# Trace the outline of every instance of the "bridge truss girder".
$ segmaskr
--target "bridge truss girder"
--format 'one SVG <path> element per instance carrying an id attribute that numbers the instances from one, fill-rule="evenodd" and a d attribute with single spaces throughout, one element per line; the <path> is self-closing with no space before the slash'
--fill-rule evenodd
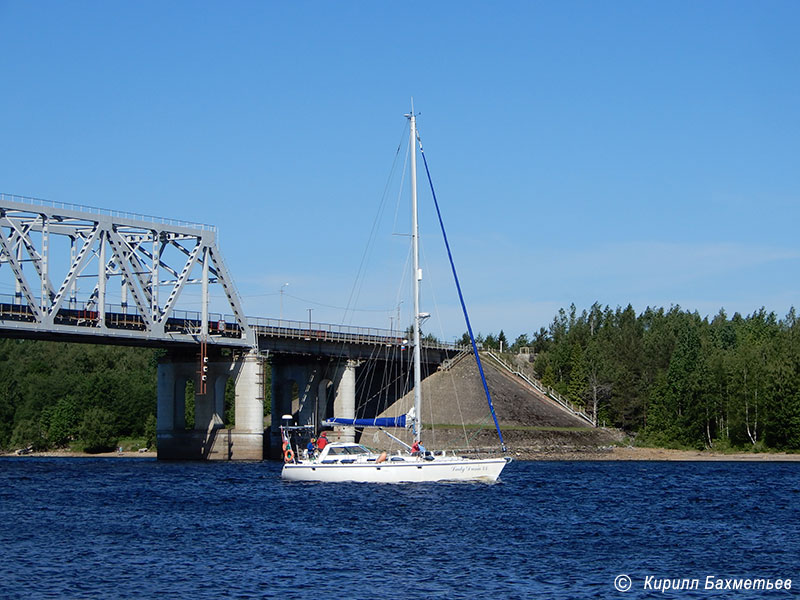
<path id="1" fill-rule="evenodd" d="M 204 340 L 211 344 L 252 347 L 255 343 L 254 333 L 246 321 L 234 283 L 216 244 L 216 229 L 210 226 L 45 202 L 0 194 L 0 328 L 31 330 L 39 334 L 64 333 L 113 337 L 120 335 L 132 340 L 195 343 Z M 211 313 L 211 296 L 215 296 L 222 313 Z M 7 294 L 9 284 L 14 286 L 14 295 Z M 186 291 L 199 288 L 199 297 Z M 187 303 L 200 310 L 184 310 Z"/>

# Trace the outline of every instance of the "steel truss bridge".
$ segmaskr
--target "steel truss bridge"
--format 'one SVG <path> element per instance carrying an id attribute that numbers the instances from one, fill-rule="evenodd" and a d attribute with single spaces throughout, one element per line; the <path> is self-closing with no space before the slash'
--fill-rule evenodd
<path id="1" fill-rule="evenodd" d="M 0 193 L 0 336 L 160 347 L 194 347 L 203 342 L 211 346 L 267 350 L 299 354 L 330 354 L 341 351 L 343 344 L 365 348 L 379 344 L 404 347 L 408 342 L 398 331 L 262 318 L 245 317 L 236 287 L 217 245 L 217 230 L 214 226 L 11 195 Z M 210 312 L 210 295 L 223 298 L 225 312 Z M 427 350 L 439 350 L 446 354 L 456 350 L 452 345 L 426 345 Z M 182 304 L 188 303 L 201 306 L 200 310 L 187 310 Z"/>

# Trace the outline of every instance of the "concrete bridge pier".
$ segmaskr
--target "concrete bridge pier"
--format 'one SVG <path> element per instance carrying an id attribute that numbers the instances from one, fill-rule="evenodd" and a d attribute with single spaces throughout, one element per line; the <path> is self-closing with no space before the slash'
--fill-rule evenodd
<path id="1" fill-rule="evenodd" d="M 355 418 L 356 409 L 356 370 L 362 362 L 355 360 L 324 359 L 307 357 L 288 356 L 272 358 L 272 421 L 269 434 L 270 440 L 270 458 L 281 459 L 281 440 L 279 428 L 282 415 L 291 414 L 295 423 L 299 425 L 312 425 L 317 434 L 326 418 L 333 417 Z M 329 441 L 355 441 L 356 435 L 355 427 L 336 427 L 328 435 Z"/>
<path id="2" fill-rule="evenodd" d="M 207 364 L 206 394 L 199 394 L 198 375 L 200 365 L 198 357 L 185 354 L 172 354 L 160 359 L 158 367 L 158 407 L 157 420 L 158 458 L 172 460 L 259 460 L 264 457 L 263 404 L 264 358 L 253 352 L 232 358 L 214 357 Z M 236 394 L 235 405 L 235 428 L 224 429 L 224 408 L 226 383 L 230 378 L 234 378 Z M 193 429 L 186 429 L 186 383 L 195 380 L 195 420 Z"/>
<path id="3" fill-rule="evenodd" d="M 264 426 L 264 390 L 265 386 L 264 377 L 266 359 L 256 351 L 252 351 L 241 357 L 232 367 L 235 378 L 235 428 L 231 431 L 230 458 L 234 460 L 262 460 L 265 456 L 264 449 L 265 445 Z"/>
<path id="4" fill-rule="evenodd" d="M 347 360 L 337 368 L 337 384 L 335 387 L 335 395 L 333 405 L 333 410 L 334 416 L 344 418 L 355 418 L 356 394 L 356 369 L 359 365 L 361 361 Z M 344 442 L 355 442 L 355 428 L 350 426 L 334 427 L 334 434 L 331 439 Z"/>
<path id="5" fill-rule="evenodd" d="M 282 415 L 291 414 L 295 423 L 302 425 L 313 425 L 318 432 L 320 424 L 328 415 L 328 389 L 332 383 L 327 377 L 329 361 L 318 358 L 299 357 L 295 356 L 286 358 L 273 357 L 271 362 L 272 372 L 272 419 L 269 433 L 270 457 L 276 459 L 281 457 L 281 439 L 279 427 Z"/>

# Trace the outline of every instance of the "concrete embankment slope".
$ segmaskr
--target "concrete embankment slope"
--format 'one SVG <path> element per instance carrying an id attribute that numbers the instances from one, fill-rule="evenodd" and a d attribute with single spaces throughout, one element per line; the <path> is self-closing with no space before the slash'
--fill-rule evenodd
<path id="1" fill-rule="evenodd" d="M 517 377 L 483 360 L 484 370 L 496 412 L 507 445 L 511 453 L 523 456 L 534 454 L 563 454 L 573 452 L 598 452 L 622 439 L 622 434 L 615 430 L 592 428 L 583 420 L 571 414 Z M 450 449 L 461 452 L 470 449 L 478 452 L 498 449 L 499 444 L 474 357 L 470 356 L 457 363 L 452 369 L 432 374 L 422 382 L 423 404 L 422 417 L 424 425 L 423 442 L 436 449 Z M 370 446 L 391 450 L 393 445 L 387 436 L 367 428 L 361 438 L 362 442 Z M 380 416 L 395 416 L 406 413 L 414 403 L 410 393 Z M 410 436 L 406 433 L 398 436 L 406 442 Z"/>

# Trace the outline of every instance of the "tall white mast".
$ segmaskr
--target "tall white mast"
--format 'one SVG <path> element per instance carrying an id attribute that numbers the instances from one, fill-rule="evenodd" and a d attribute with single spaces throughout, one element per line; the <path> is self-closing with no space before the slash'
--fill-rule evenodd
<path id="1" fill-rule="evenodd" d="M 415 441 L 419 441 L 421 437 L 421 357 L 420 334 L 420 285 L 422 274 L 419 265 L 419 233 L 417 203 L 416 165 L 416 123 L 412 104 L 412 111 L 410 115 L 410 169 L 412 208 L 413 285 L 414 305 L 413 337 L 414 389 L 414 410 L 413 429 Z"/>

